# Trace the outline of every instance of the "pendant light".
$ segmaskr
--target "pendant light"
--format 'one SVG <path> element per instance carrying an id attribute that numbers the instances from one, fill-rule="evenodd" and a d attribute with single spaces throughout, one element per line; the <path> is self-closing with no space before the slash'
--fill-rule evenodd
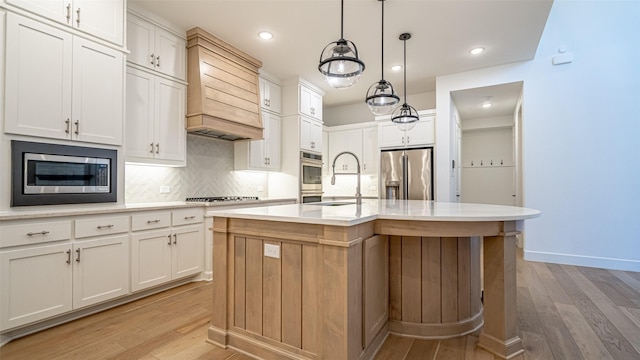
<path id="1" fill-rule="evenodd" d="M 384 79 L 384 0 L 379 0 L 382 5 L 382 17 L 381 26 L 382 30 L 381 43 L 381 80 L 371 85 L 367 93 L 365 101 L 371 111 L 375 115 L 384 115 L 389 114 L 394 107 L 399 103 L 400 99 L 397 95 L 391 83 L 385 80 Z"/>
<path id="2" fill-rule="evenodd" d="M 411 106 L 407 104 L 406 100 L 407 96 L 406 85 L 406 40 L 411 39 L 411 34 L 407 33 L 403 33 L 398 38 L 404 42 L 404 104 L 398 107 L 393 111 L 391 121 L 399 125 L 402 130 L 408 130 L 412 129 L 415 125 L 419 118 L 418 112 Z"/>
<path id="3" fill-rule="evenodd" d="M 343 22 L 344 0 L 341 0 L 341 36 L 339 40 L 329 43 L 323 50 L 321 54 L 318 69 L 324 76 L 329 85 L 335 88 L 346 88 L 356 84 L 365 68 L 364 64 L 358 57 L 358 53 L 355 44 L 351 41 L 344 39 L 343 32 Z"/>

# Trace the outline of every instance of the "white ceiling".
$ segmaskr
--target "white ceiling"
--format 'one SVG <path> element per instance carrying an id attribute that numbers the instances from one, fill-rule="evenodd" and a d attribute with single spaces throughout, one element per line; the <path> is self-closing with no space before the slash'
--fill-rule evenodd
<path id="1" fill-rule="evenodd" d="M 128 0 L 130 4 L 148 10 L 185 30 L 198 26 L 213 34 L 263 62 L 262 70 L 280 80 L 301 76 L 324 90 L 325 107 L 362 102 L 370 85 L 381 79 L 381 4 L 379 0 L 345 0 L 344 5 L 344 38 L 355 43 L 366 68 L 359 82 L 350 88 L 337 90 L 329 87 L 317 69 L 320 54 L 325 45 L 340 38 L 340 0 Z M 407 42 L 407 94 L 435 91 L 435 76 L 455 73 L 508 63 L 533 59 L 553 1 L 551 0 L 385 0 L 384 78 L 392 83 L 400 96 L 404 96 L 402 72 L 393 73 L 390 66 L 403 63 L 403 44 L 397 37 L 404 31 L 413 35 Z M 259 39 L 257 33 L 263 30 L 271 31 L 275 36 L 270 42 Z M 471 56 L 467 51 L 478 46 L 486 47 L 486 51 L 478 56 Z"/>

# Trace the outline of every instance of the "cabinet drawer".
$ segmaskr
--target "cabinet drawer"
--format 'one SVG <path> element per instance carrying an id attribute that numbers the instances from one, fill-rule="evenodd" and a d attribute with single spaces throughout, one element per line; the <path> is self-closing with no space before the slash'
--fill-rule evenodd
<path id="1" fill-rule="evenodd" d="M 175 226 L 190 224 L 199 223 L 203 222 L 203 208 L 190 208 L 188 209 L 174 210 L 172 213 L 172 225 Z"/>
<path id="2" fill-rule="evenodd" d="M 71 238 L 71 220 L 64 220 L 60 221 L 36 221 L 3 222 L 0 228 L 0 247 L 6 247 L 24 245 L 36 244 L 55 241 L 66 240 Z"/>
<path id="3" fill-rule="evenodd" d="M 75 238 L 80 238 L 122 233 L 129 231 L 129 215 L 119 215 L 121 216 L 104 217 L 106 216 L 88 218 L 84 219 L 79 219 L 75 221 Z"/>
<path id="4" fill-rule="evenodd" d="M 135 231 L 168 227 L 171 225 L 171 212 L 146 212 L 132 215 L 131 219 L 131 223 L 132 231 Z"/>

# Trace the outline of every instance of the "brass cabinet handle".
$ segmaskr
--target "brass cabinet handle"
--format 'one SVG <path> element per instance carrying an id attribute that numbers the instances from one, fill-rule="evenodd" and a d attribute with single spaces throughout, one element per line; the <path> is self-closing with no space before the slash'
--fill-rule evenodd
<path id="1" fill-rule="evenodd" d="M 74 123 L 74 124 L 76 128 L 74 132 L 77 135 L 79 135 L 79 120 L 76 120 Z"/>
<path id="2" fill-rule="evenodd" d="M 70 120 L 68 117 L 65 121 L 66 126 L 65 131 L 66 134 L 69 134 L 70 132 Z"/>
<path id="3" fill-rule="evenodd" d="M 80 262 L 81 253 L 81 249 L 79 247 L 77 250 L 76 248 L 77 257 L 75 261 L 78 263 Z"/>
<path id="4" fill-rule="evenodd" d="M 171 234 L 169 234 L 168 237 L 169 241 L 168 239 L 168 245 L 171 245 Z"/>
<path id="5" fill-rule="evenodd" d="M 177 244 L 177 234 L 173 234 L 174 239 L 173 244 Z"/>
<path id="6" fill-rule="evenodd" d="M 152 153 L 153 155 L 154 149 L 154 143 L 150 143 L 150 153 Z"/>
<path id="7" fill-rule="evenodd" d="M 160 67 L 160 56 L 156 56 L 156 67 Z"/>
<path id="8" fill-rule="evenodd" d="M 76 11 L 77 15 L 76 20 L 78 28 L 79 26 L 80 28 L 80 13 L 81 9 L 79 7 Z"/>
<path id="9" fill-rule="evenodd" d="M 158 154 L 159 154 L 159 143 L 156 143 L 155 148 L 156 146 L 156 150 L 155 153 Z"/>
<path id="10" fill-rule="evenodd" d="M 69 264 L 71 263 L 71 250 L 67 250 L 66 252 L 67 256 L 67 260 L 66 263 Z"/>
<path id="11" fill-rule="evenodd" d="M 101 225 L 97 226 L 97 229 L 110 229 L 114 227 L 113 223 L 108 225 Z"/>
<path id="12" fill-rule="evenodd" d="M 154 66 L 155 68 L 155 54 L 152 53 L 150 56 L 151 58 L 150 64 Z"/>
<path id="13" fill-rule="evenodd" d="M 71 17 L 71 5 L 69 2 L 66 7 L 67 15 L 66 13 L 67 24 L 69 24 Z"/>
<path id="14" fill-rule="evenodd" d="M 32 237 L 30 236 L 41 235 L 46 235 L 50 233 L 50 231 L 49 231 L 43 230 L 45 231 L 37 232 L 31 232 L 27 233 L 27 236 Z"/>

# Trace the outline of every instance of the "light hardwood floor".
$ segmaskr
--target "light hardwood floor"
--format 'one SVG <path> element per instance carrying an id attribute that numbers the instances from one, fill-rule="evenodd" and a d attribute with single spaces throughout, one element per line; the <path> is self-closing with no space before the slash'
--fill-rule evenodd
<path id="1" fill-rule="evenodd" d="M 524 358 L 545 360 L 640 359 L 640 273 L 626 272 L 550 264 L 527 262 L 519 258 L 518 263 L 518 316 L 520 331 L 526 351 Z M 205 342 L 210 313 L 212 285 L 204 282 L 189 284 L 91 316 L 13 341 L 0 349 L 0 360 L 25 359 L 84 359 L 171 359 L 250 360 L 247 356 L 232 351 L 218 348 Z M 493 360 L 493 355 L 476 348 L 477 336 L 435 341 L 418 340 L 390 335 L 376 356 L 376 360 L 436 360 L 462 359 Z"/>

